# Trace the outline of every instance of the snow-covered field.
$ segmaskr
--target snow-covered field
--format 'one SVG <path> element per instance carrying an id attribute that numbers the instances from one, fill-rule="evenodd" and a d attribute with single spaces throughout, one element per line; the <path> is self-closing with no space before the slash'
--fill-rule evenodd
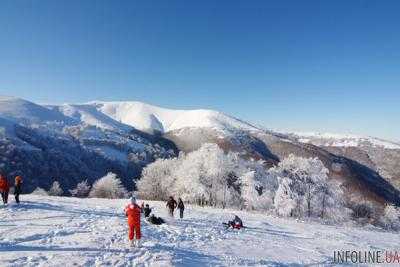
<path id="1" fill-rule="evenodd" d="M 127 200 L 84 199 L 22 195 L 22 203 L 19 207 L 14 203 L 0 209 L 0 266 L 186 266 L 232 266 L 255 265 L 278 266 L 311 264 L 324 265 L 331 264 L 334 250 L 398 250 L 399 234 L 355 227 L 330 226 L 312 222 L 300 222 L 255 213 L 188 206 L 185 219 L 168 219 L 168 224 L 161 226 L 154 226 L 142 221 L 143 240 L 140 248 L 132 248 L 128 246 L 126 230 L 126 220 L 122 211 Z M 239 231 L 225 229 L 221 223 L 230 219 L 233 214 L 238 214 L 248 228 Z M 149 202 L 157 215 L 167 218 L 164 202 Z"/>

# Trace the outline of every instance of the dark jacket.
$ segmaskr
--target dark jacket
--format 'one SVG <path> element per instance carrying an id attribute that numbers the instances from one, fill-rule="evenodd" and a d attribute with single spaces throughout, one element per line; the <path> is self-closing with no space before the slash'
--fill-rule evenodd
<path id="1" fill-rule="evenodd" d="M 161 225 L 162 224 L 166 222 L 160 217 L 157 217 L 153 215 L 152 215 L 147 219 L 149 223 L 157 225 Z"/>
<path id="2" fill-rule="evenodd" d="M 166 205 L 170 210 L 174 210 L 177 206 L 177 202 L 172 198 L 170 198 L 167 203 Z"/>
<path id="3" fill-rule="evenodd" d="M 146 218 L 149 217 L 152 210 L 151 208 L 147 207 L 145 207 L 144 210 L 143 208 L 144 214 Z"/>
<path id="4" fill-rule="evenodd" d="M 185 207 L 183 201 L 180 200 L 178 203 L 178 206 L 177 204 L 178 209 L 183 210 L 184 210 Z"/>
<path id="5" fill-rule="evenodd" d="M 21 194 L 22 188 L 22 180 L 21 176 L 17 176 L 15 179 L 14 190 L 14 194 Z"/>

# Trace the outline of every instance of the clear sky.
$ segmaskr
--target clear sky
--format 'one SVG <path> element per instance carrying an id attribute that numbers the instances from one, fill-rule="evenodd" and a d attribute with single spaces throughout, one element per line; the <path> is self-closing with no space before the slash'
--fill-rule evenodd
<path id="1" fill-rule="evenodd" d="M 17 96 L 39 103 L 85 102 L 91 100 L 136 100 L 171 108 L 212 108 L 274 129 L 366 134 L 400 141 L 400 1 L 172 1 L 100 1 L 79 0 L 63 1 L 34 1 L 2 0 L 0 6 L 0 94 Z"/>

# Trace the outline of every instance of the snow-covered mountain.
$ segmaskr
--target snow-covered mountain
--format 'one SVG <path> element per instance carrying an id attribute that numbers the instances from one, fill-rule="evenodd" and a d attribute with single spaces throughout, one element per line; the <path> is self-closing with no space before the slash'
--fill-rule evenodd
<path id="1" fill-rule="evenodd" d="M 47 108 L 25 100 L 19 98 L 3 96 L 0 96 L 0 114 L 3 119 L 7 119 L 16 123 L 33 124 L 31 123 L 39 124 L 43 124 L 49 122 L 60 122 L 68 124 L 72 123 L 72 120 L 61 113 L 55 110 L 51 110 Z"/>
<path id="2" fill-rule="evenodd" d="M 288 133 L 288 135 L 298 139 L 298 141 L 305 143 L 309 143 L 320 146 L 345 147 L 374 147 L 388 149 L 400 149 L 400 144 L 398 143 L 373 137 L 367 136 L 363 136 L 348 134 L 317 133 L 311 132 L 306 132 L 302 133 Z"/>
<path id="3" fill-rule="evenodd" d="M 292 133 L 288 135 L 296 141 L 316 145 L 336 155 L 342 156 L 356 161 L 376 171 L 387 180 L 400 190 L 400 144 L 398 143 L 373 137 L 369 137 L 354 135 L 319 133 Z"/>
<path id="4" fill-rule="evenodd" d="M 164 133 L 175 130 L 192 127 L 196 128 L 201 127 L 211 128 L 226 131 L 233 129 L 251 130 L 258 129 L 248 123 L 232 117 L 217 111 L 200 109 L 198 110 L 176 110 L 163 108 L 139 102 L 132 101 L 122 102 L 110 102 L 95 101 L 82 105 L 63 105 L 58 109 L 67 116 L 77 118 L 88 124 L 97 126 L 103 128 L 123 128 L 122 123 L 142 131 L 153 133 L 154 132 Z M 109 122 L 111 117 L 114 122 Z"/>
<path id="5" fill-rule="evenodd" d="M 176 149 L 173 143 L 163 138 L 141 132 L 127 125 L 118 122 L 98 111 L 92 106 L 69 105 L 57 106 L 43 106 L 21 99 L 10 97 L 0 97 L 0 170 L 11 177 L 17 174 L 22 174 L 26 177 L 24 187 L 29 192 L 38 186 L 48 188 L 55 179 L 60 182 L 65 191 L 72 188 L 79 182 L 85 179 L 93 181 L 110 171 L 117 173 L 128 188 L 133 188 L 132 177 L 139 177 L 142 168 L 159 157 L 169 157 L 175 155 Z"/>
<path id="6" fill-rule="evenodd" d="M 400 203 L 399 193 L 392 185 L 400 189 L 400 167 L 398 162 L 397 144 L 371 138 L 367 139 L 350 136 L 305 135 L 281 133 L 266 130 L 220 112 L 211 110 L 177 110 L 162 108 L 139 102 L 109 102 L 95 101 L 84 104 L 70 104 L 42 106 L 20 99 L 1 96 L 0 115 L 0 134 L 3 151 L 15 156 L 10 160 L 11 156 L 0 159 L 3 169 L 17 171 L 18 167 L 11 164 L 32 151 L 39 154 L 41 158 L 37 163 L 29 165 L 31 171 L 42 164 L 45 168 L 40 167 L 31 174 L 36 179 L 34 185 L 48 186 L 48 182 L 41 184 L 38 177 L 49 175 L 49 168 L 59 177 L 64 175 L 59 169 L 68 172 L 68 167 L 73 166 L 74 173 L 66 175 L 65 187 L 69 187 L 76 182 L 77 177 L 87 178 L 89 176 L 98 177 L 108 169 L 118 172 L 126 180 L 139 176 L 141 168 L 156 158 L 176 155 L 178 150 L 188 152 L 198 149 L 203 143 L 215 143 L 225 150 L 237 152 L 246 158 L 261 159 L 265 161 L 266 167 L 272 166 L 290 154 L 305 157 L 319 157 L 330 171 L 331 178 L 339 180 L 345 185 L 349 198 L 369 198 L 382 203 L 386 201 Z M 46 166 L 50 154 L 52 159 L 58 163 L 53 166 Z M 394 153 L 389 160 L 384 160 L 388 153 Z M 89 161 L 90 156 L 100 162 L 94 164 L 95 160 Z M 11 146 L 13 153 L 7 152 Z M 69 153 L 71 147 L 77 148 Z M 346 153 L 341 152 L 344 148 Z"/>

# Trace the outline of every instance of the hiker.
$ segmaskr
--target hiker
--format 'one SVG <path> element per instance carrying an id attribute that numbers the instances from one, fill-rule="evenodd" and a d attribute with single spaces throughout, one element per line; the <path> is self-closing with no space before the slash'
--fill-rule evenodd
<path id="1" fill-rule="evenodd" d="M 160 218 L 162 217 L 156 217 L 153 213 L 148 219 L 147 217 L 148 222 L 155 225 L 160 225 L 165 223 L 164 219 Z"/>
<path id="2" fill-rule="evenodd" d="M 181 198 L 178 199 L 178 204 L 177 206 L 180 212 L 180 218 L 183 219 L 183 215 L 185 207 L 184 208 L 184 204 Z"/>
<path id="3" fill-rule="evenodd" d="M 149 206 L 149 204 L 146 204 L 143 210 L 144 211 L 144 215 L 146 219 L 147 218 L 149 217 L 152 210 Z"/>
<path id="4" fill-rule="evenodd" d="M 236 215 L 233 216 L 235 216 L 233 221 L 229 221 L 228 224 L 228 226 L 232 227 L 234 229 L 239 229 L 243 228 L 243 223 L 241 219 Z"/>
<path id="5" fill-rule="evenodd" d="M 141 211 L 139 206 L 136 202 L 136 199 L 133 195 L 130 199 L 130 203 L 125 207 L 125 215 L 127 216 L 128 220 L 129 232 L 128 236 L 131 243 L 131 246 L 139 246 L 140 244 L 141 235 L 140 226 L 140 215 Z"/>
<path id="6" fill-rule="evenodd" d="M 174 211 L 177 206 L 177 202 L 175 200 L 171 195 L 168 201 L 167 200 L 166 206 L 169 210 L 169 215 L 172 217 L 174 217 Z"/>
<path id="7" fill-rule="evenodd" d="M 5 205 L 8 203 L 9 185 L 7 179 L 4 175 L 0 174 L 0 191 L 2 198 L 4 206 Z"/>
<path id="8" fill-rule="evenodd" d="M 22 177 L 18 175 L 18 176 L 15 177 L 14 192 L 15 199 L 18 204 L 20 203 L 19 196 L 21 194 L 22 188 Z"/>

